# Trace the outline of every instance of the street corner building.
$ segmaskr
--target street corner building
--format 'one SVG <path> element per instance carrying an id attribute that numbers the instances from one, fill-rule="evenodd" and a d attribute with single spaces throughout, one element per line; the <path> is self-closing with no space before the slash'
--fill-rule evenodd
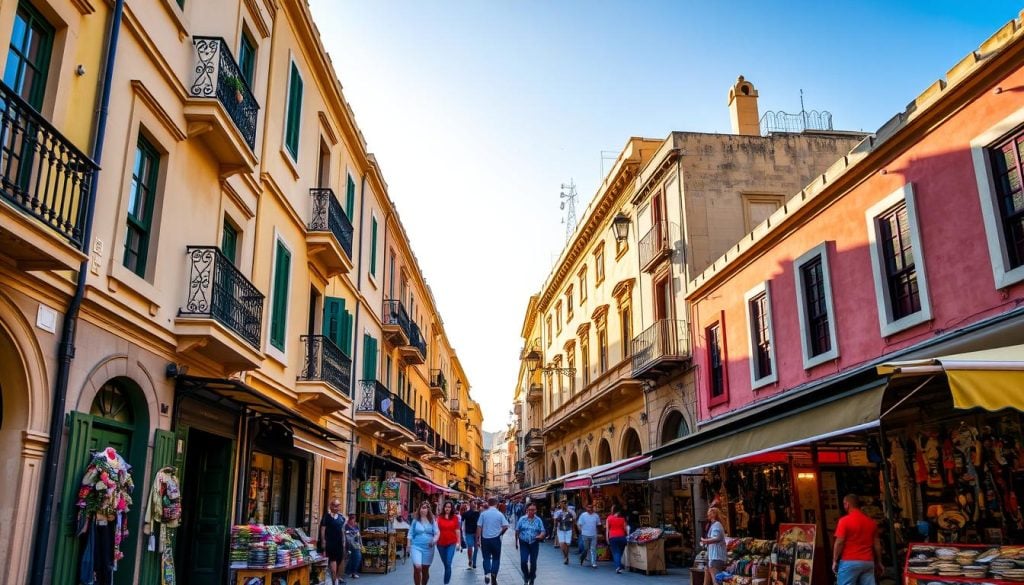
<path id="1" fill-rule="evenodd" d="M 113 583 L 157 583 L 166 564 L 173 563 L 181 583 L 227 583 L 242 573 L 318 582 L 324 573 L 312 543 L 328 501 L 338 498 L 344 511 L 359 511 L 368 535 L 383 530 L 385 544 L 363 564 L 387 572 L 395 562 L 393 519 L 419 499 L 483 494 L 482 415 L 382 175 L 350 110 L 305 1 L 21 0 L 0 6 L 0 39 L 7 48 L 1 88 L 0 169 L 0 453 L 3 457 L 0 514 L 0 582 L 74 584 L 84 574 L 113 575 Z M 356 496 L 369 485 L 381 490 L 372 502 Z M 268 535 L 288 544 L 267 546 Z"/>
<path id="2" fill-rule="evenodd" d="M 541 288 L 526 303 L 513 417 L 506 439 L 511 498 L 535 501 L 546 516 L 564 500 L 578 511 L 590 503 L 602 514 L 614 503 L 628 512 L 630 526 L 658 528 L 664 561 L 694 568 L 692 579 L 701 580 L 705 558 L 699 547 L 708 506 L 720 508 L 727 535 L 743 538 L 726 567 L 742 584 L 764 579 L 798 583 L 830 580 L 831 542 L 846 494 L 858 494 L 880 526 L 888 576 L 955 583 L 964 573 L 936 575 L 945 557 L 970 561 L 982 550 L 1003 564 L 970 568 L 970 576 L 998 581 L 1016 549 L 998 546 L 1024 542 L 1024 432 L 1024 207 L 1021 189 L 1024 96 L 1013 90 L 1024 78 L 1024 24 L 1013 19 L 873 133 L 836 131 L 828 112 L 758 113 L 756 85 L 741 75 L 727 93 L 734 134 L 674 132 L 664 139 L 629 138 Z M 796 552 L 772 564 L 771 555 L 796 542 Z M 947 542 L 941 555 L 921 542 Z"/>

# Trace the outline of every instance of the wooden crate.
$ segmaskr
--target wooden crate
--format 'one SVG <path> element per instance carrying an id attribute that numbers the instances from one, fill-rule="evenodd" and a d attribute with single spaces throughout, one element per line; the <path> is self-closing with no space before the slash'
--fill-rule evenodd
<path id="1" fill-rule="evenodd" d="M 666 571 L 664 549 L 664 540 L 659 539 L 644 544 L 632 543 L 628 543 L 625 553 L 629 570 L 633 571 L 642 572 L 648 575 L 655 574 L 664 574 Z"/>

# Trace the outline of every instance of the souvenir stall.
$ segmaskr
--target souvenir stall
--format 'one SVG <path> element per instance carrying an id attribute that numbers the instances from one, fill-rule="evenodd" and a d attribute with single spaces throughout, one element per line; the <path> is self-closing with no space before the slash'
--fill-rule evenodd
<path id="1" fill-rule="evenodd" d="M 313 541 L 302 529 L 260 524 L 233 525 L 231 532 L 229 555 L 229 567 L 235 576 L 230 582 L 236 585 L 249 585 L 253 583 L 271 584 L 283 581 L 291 585 L 322 585 L 326 583 L 327 559 L 319 554 Z"/>
<path id="2" fill-rule="evenodd" d="M 371 478 L 360 482 L 357 497 L 359 512 L 358 516 L 363 544 L 363 554 L 362 571 L 368 573 L 388 573 L 396 567 L 396 553 L 399 535 L 393 527 L 393 522 L 401 510 L 400 502 L 407 501 L 409 494 L 409 482 L 392 476 L 381 480 Z"/>

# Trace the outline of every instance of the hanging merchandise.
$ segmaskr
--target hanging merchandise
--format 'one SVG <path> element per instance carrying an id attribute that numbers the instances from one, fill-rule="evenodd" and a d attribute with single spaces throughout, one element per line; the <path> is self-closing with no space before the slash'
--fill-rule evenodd
<path id="1" fill-rule="evenodd" d="M 160 564 L 161 585 L 173 585 L 175 578 L 174 558 L 172 548 L 172 531 L 180 525 L 182 511 L 180 489 L 175 467 L 164 467 L 158 471 L 154 479 L 144 516 L 143 532 L 149 535 L 149 551 L 162 553 Z M 159 526 L 158 535 L 153 533 L 154 524 Z"/>
<path id="2" fill-rule="evenodd" d="M 86 547 L 81 561 L 80 578 L 83 583 L 109 583 L 118 563 L 123 556 L 119 546 L 128 535 L 127 514 L 132 504 L 131 493 L 134 487 L 130 466 L 111 446 L 94 453 L 82 479 L 77 502 L 79 535 L 87 535 Z"/>

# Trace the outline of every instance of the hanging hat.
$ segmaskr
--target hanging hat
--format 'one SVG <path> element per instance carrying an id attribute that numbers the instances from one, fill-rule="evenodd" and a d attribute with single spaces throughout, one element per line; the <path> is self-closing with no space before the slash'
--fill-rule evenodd
<path id="1" fill-rule="evenodd" d="M 959 511 L 952 510 L 950 511 L 946 511 L 939 515 L 937 521 L 938 525 L 943 529 L 948 530 L 957 530 L 963 528 L 968 522 L 966 515 Z"/>

